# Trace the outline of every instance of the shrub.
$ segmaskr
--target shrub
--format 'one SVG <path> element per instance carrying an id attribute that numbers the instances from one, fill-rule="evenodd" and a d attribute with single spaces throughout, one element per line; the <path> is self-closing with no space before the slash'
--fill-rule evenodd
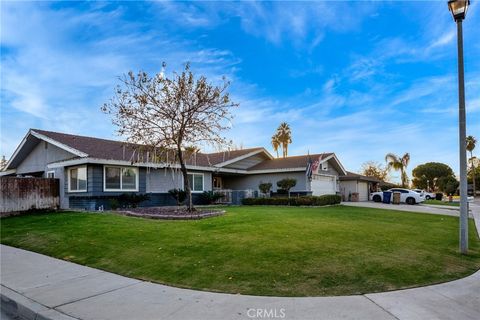
<path id="1" fill-rule="evenodd" d="M 118 198 L 118 200 L 122 207 L 130 207 L 135 208 L 142 202 L 150 199 L 148 195 L 144 194 L 138 194 L 132 193 L 134 194 L 123 193 L 125 194 L 121 194 Z"/>
<path id="2" fill-rule="evenodd" d="M 435 196 L 436 194 L 435 198 L 436 200 L 440 200 L 440 202 L 443 198 L 443 193 L 436 193 Z"/>
<path id="3" fill-rule="evenodd" d="M 272 183 L 260 183 L 258 187 L 261 192 L 265 194 L 269 194 L 272 187 Z"/>
<path id="4" fill-rule="evenodd" d="M 183 203 L 186 199 L 187 195 L 186 191 L 185 191 L 181 189 L 176 189 L 176 188 L 168 191 L 169 194 L 176 200 L 177 206 L 178 206 Z"/>
<path id="5" fill-rule="evenodd" d="M 110 208 L 113 210 L 117 210 L 119 207 L 119 201 L 116 199 L 111 199 L 109 200 Z"/>
<path id="6" fill-rule="evenodd" d="M 287 193 L 289 193 L 290 189 L 296 186 L 297 181 L 293 178 L 285 178 L 277 182 L 277 186 L 280 190 L 284 190 Z"/>
<path id="7" fill-rule="evenodd" d="M 218 200 L 224 197 L 225 196 L 221 193 L 216 192 L 212 191 L 204 191 L 200 196 L 200 200 L 202 204 L 212 204 L 216 202 Z"/>
<path id="8" fill-rule="evenodd" d="M 245 205 L 279 205 L 302 206 L 321 206 L 339 204 L 341 201 L 341 196 L 337 195 L 324 195 L 320 196 L 306 196 L 290 198 L 283 197 L 281 198 L 246 198 L 241 201 Z"/>

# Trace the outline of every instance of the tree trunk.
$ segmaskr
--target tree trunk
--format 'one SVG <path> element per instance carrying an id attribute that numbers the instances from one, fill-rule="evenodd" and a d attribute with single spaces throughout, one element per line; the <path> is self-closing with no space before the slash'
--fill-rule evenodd
<path id="1" fill-rule="evenodd" d="M 177 149 L 177 154 L 179 159 L 182 175 L 183 175 L 184 187 L 187 194 L 187 211 L 192 212 L 196 210 L 193 206 L 191 189 L 189 183 L 188 178 L 188 174 L 187 169 L 184 162 L 182 150 L 179 146 Z"/>
<path id="2" fill-rule="evenodd" d="M 406 173 L 404 169 L 402 169 L 401 172 L 402 188 L 406 188 L 407 181 L 405 180 L 407 180 L 406 177 Z"/>
<path id="3" fill-rule="evenodd" d="M 472 172 L 473 188 L 473 197 L 475 197 L 476 193 L 476 189 L 475 172 L 475 167 L 473 157 L 473 151 L 469 152 L 471 153 L 472 167 Z"/>

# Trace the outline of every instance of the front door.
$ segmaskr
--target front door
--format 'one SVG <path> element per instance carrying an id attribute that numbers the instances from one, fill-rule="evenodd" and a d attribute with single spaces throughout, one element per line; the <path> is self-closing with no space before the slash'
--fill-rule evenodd
<path id="1" fill-rule="evenodd" d="M 223 182 L 221 177 L 215 176 L 213 178 L 213 189 L 216 190 L 223 189 Z"/>

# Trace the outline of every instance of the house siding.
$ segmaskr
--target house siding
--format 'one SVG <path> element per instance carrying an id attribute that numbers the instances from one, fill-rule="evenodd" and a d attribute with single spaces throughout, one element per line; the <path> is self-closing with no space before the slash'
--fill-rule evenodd
<path id="1" fill-rule="evenodd" d="M 108 191 L 103 191 L 103 165 L 99 164 L 87 164 L 87 192 L 68 192 L 68 170 L 72 168 L 81 167 L 85 165 L 79 166 L 66 167 L 63 175 L 64 177 L 64 182 L 63 186 L 64 190 L 66 196 L 92 197 L 101 196 L 116 196 L 120 195 L 124 193 L 146 193 L 146 168 L 138 168 L 138 191 L 116 191 L 112 192 Z"/>
<path id="2" fill-rule="evenodd" d="M 168 193 L 169 190 L 176 188 L 184 189 L 183 184 L 183 178 L 182 173 L 178 170 L 174 170 L 166 168 L 159 169 L 155 169 L 151 168 L 153 169 L 146 170 L 146 185 L 145 185 L 147 193 Z M 208 191 L 212 190 L 212 176 L 211 172 L 197 171 L 193 170 L 189 170 L 188 173 L 203 173 L 204 177 L 204 191 Z"/>
<path id="3" fill-rule="evenodd" d="M 110 209 L 111 199 L 126 193 L 147 194 L 149 199 L 141 203 L 140 206 L 171 206 L 176 205 L 175 200 L 168 194 L 168 190 L 182 187 L 181 176 L 179 173 L 173 175 L 169 169 L 150 169 L 139 167 L 139 192 L 126 191 L 112 192 L 102 190 L 104 186 L 103 176 L 104 165 L 92 164 L 87 164 L 87 192 L 68 192 L 68 169 L 73 167 L 66 167 L 63 175 L 64 179 L 63 189 L 66 196 L 65 202 L 67 207 L 76 209 L 97 210 L 102 206 L 106 210 Z M 212 182 L 212 176 L 210 172 L 192 171 L 188 171 L 194 173 L 204 173 L 204 187 L 205 191 L 211 190 Z M 192 199 L 195 204 L 201 203 L 200 196 L 201 192 L 192 194 Z M 175 178 L 176 185 L 173 183 Z"/>
<path id="4" fill-rule="evenodd" d="M 277 173 L 259 174 L 243 176 L 239 176 L 234 178 L 228 178 L 224 179 L 224 189 L 241 190 L 258 190 L 258 185 L 261 183 L 265 183 L 269 182 L 272 183 L 272 191 L 275 192 L 277 191 L 277 182 L 285 178 L 293 178 L 297 180 L 297 183 L 295 187 L 290 190 L 293 191 L 307 191 L 307 181 L 306 176 L 304 171 L 299 172 L 287 172 Z"/>
<path id="5" fill-rule="evenodd" d="M 47 166 L 50 163 L 54 162 L 73 158 L 75 155 L 62 149 L 55 146 L 44 141 L 40 141 L 37 145 L 26 157 L 18 166 L 16 169 L 16 174 L 25 174 L 39 172 L 44 172 L 48 171 Z"/>

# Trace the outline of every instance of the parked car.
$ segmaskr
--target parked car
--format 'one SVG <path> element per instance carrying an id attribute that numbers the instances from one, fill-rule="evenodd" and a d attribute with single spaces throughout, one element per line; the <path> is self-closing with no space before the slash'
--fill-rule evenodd
<path id="1" fill-rule="evenodd" d="M 436 197 L 436 193 L 433 193 L 429 192 L 419 189 L 416 189 L 412 190 L 422 195 L 424 195 L 424 196 L 426 200 L 435 199 Z"/>
<path id="2" fill-rule="evenodd" d="M 412 205 L 425 201 L 425 196 L 416 192 L 412 190 L 400 188 L 395 188 L 387 190 L 387 192 L 399 192 L 400 194 L 400 202 L 402 203 L 406 203 Z M 377 202 L 383 202 L 383 192 L 373 192 L 370 197 L 372 201 Z M 393 193 L 392 196 L 390 202 L 394 201 L 393 200 Z"/>

